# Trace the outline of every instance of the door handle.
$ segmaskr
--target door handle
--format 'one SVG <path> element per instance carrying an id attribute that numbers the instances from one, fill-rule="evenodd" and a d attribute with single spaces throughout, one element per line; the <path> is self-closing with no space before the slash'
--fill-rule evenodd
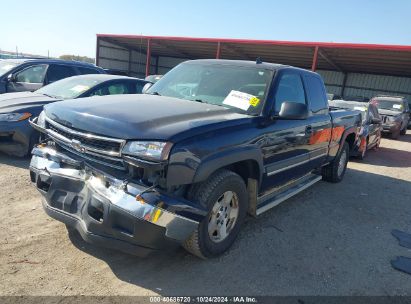
<path id="1" fill-rule="evenodd" d="M 310 125 L 306 127 L 305 132 L 307 135 L 311 135 L 313 133 L 313 129 L 311 125 Z"/>

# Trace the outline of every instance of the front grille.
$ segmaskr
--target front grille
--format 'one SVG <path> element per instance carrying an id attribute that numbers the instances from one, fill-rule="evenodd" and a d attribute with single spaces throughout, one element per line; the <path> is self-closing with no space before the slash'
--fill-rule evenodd
<path id="1" fill-rule="evenodd" d="M 49 124 L 48 128 L 61 135 L 71 140 L 73 139 L 78 140 L 83 144 L 84 144 L 95 149 L 104 150 L 112 152 L 119 152 L 121 144 L 120 143 L 94 139 L 77 135 L 78 134 L 72 134 L 63 130 L 58 128 L 51 124 Z"/>
<path id="2" fill-rule="evenodd" d="M 72 153 L 73 153 L 82 158 L 87 162 L 92 162 L 108 166 L 117 169 L 124 170 L 125 168 L 123 160 L 121 157 L 121 151 L 124 141 L 121 139 L 111 138 L 105 137 L 66 127 L 54 121 L 47 118 L 47 122 L 46 126 L 49 135 L 58 145 Z"/>

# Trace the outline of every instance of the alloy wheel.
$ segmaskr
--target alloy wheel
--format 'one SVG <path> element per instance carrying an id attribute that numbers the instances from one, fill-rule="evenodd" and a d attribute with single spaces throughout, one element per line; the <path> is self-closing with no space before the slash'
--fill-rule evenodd
<path id="1" fill-rule="evenodd" d="M 209 218 L 208 229 L 208 233 L 210 238 L 213 242 L 218 243 L 222 241 L 227 238 L 234 227 L 236 223 L 237 219 L 239 215 L 239 201 L 238 197 L 236 193 L 232 191 L 227 191 L 223 193 L 215 203 L 211 211 Z"/>

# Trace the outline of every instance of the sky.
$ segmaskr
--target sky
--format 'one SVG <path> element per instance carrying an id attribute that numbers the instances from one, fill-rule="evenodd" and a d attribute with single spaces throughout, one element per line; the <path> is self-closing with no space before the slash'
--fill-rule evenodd
<path id="1" fill-rule="evenodd" d="M 140 1 L 136 0 L 58 0 L 30 0 L 6 1 L 1 4 L 0 50 L 15 51 L 17 46 L 19 52 L 29 53 L 56 57 L 66 54 L 95 57 L 96 33 L 199 37 L 218 38 L 239 38 L 300 41 L 339 42 L 389 44 L 411 45 L 411 24 L 410 20 L 411 0 L 281 0 L 234 0 L 230 1 L 202 0 L 173 0 Z"/>

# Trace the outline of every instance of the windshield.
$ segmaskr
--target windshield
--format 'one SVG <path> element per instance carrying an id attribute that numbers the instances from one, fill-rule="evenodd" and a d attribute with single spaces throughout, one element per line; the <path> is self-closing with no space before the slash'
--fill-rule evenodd
<path id="1" fill-rule="evenodd" d="M 46 86 L 36 91 L 38 93 L 57 98 L 62 99 L 69 99 L 76 98 L 88 90 L 95 86 L 104 81 L 104 79 L 99 79 L 92 77 L 88 76 L 84 77 L 78 76 L 66 78 L 55 82 Z"/>
<path id="2" fill-rule="evenodd" d="M 268 89 L 271 80 L 273 75 L 272 71 L 261 68 L 226 65 L 221 64 L 199 63 L 183 63 L 173 69 L 162 78 L 147 91 L 148 94 L 155 94 L 206 103 L 234 109 L 238 112 L 252 115 L 256 115 L 260 114 Z"/>
<path id="3" fill-rule="evenodd" d="M 0 61 L 0 75 L 2 75 L 6 73 L 19 64 L 16 63 L 7 61 Z"/>
<path id="4" fill-rule="evenodd" d="M 386 100 L 382 100 L 374 99 L 373 103 L 377 106 L 378 109 L 384 109 L 398 112 L 402 112 L 404 108 L 403 105 L 404 104 L 400 101 Z"/>

